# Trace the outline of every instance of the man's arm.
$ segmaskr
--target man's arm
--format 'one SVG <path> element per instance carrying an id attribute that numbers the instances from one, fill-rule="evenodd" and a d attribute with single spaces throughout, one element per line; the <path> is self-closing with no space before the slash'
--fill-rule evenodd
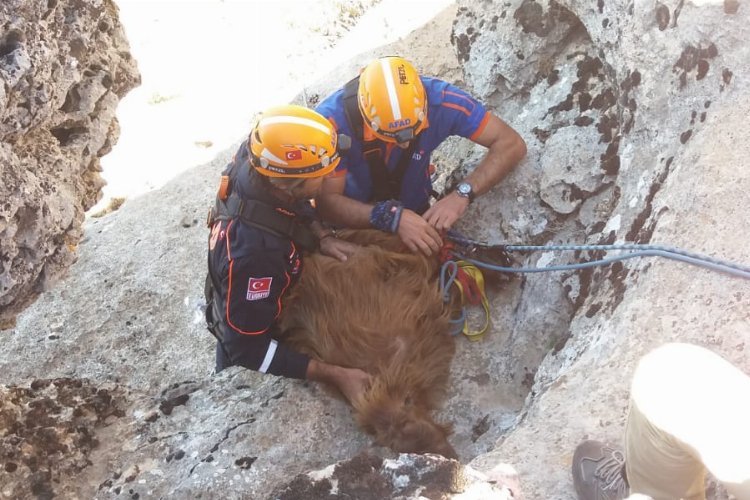
<path id="1" fill-rule="evenodd" d="M 224 334 L 223 347 L 232 365 L 239 366 L 252 370 L 289 378 L 304 379 L 309 368 L 310 358 L 306 355 L 287 348 L 284 344 L 273 339 L 270 331 L 258 334 L 241 334 L 232 329 L 226 328 Z"/>
<path id="2" fill-rule="evenodd" d="M 487 192 L 509 174 L 512 170 L 526 155 L 526 144 L 519 134 L 511 127 L 495 115 L 490 114 L 490 118 L 482 132 L 473 141 L 488 148 L 486 156 L 474 170 L 465 179 L 472 187 L 474 194 L 478 196 Z M 469 200 L 453 192 L 434 204 L 424 215 L 425 220 L 439 231 L 447 230 L 461 217 L 468 207 Z"/>
<path id="3" fill-rule="evenodd" d="M 334 230 L 324 227 L 320 221 L 314 220 L 311 224 L 311 229 L 319 241 L 320 252 L 325 255 L 335 258 L 343 262 L 353 255 L 359 247 L 357 244 L 337 238 Z"/>
<path id="4" fill-rule="evenodd" d="M 344 196 L 345 176 L 326 178 L 323 182 L 322 191 L 317 201 L 318 209 L 325 220 L 337 225 L 341 225 L 351 228 L 371 228 L 370 216 L 373 206 L 348 197 Z M 442 241 L 439 234 L 427 221 L 411 210 L 403 209 L 397 233 L 406 246 L 413 252 L 419 251 L 429 256 L 439 251 Z"/>
<path id="5" fill-rule="evenodd" d="M 276 319 L 281 312 L 282 297 L 290 282 L 284 270 L 287 252 L 272 251 L 251 253 L 238 260 L 231 260 L 226 268 L 231 274 L 221 281 L 227 283 L 226 304 L 222 309 L 225 314 L 222 318 L 223 348 L 232 364 L 263 373 L 292 378 L 313 380 L 333 384 L 353 403 L 365 390 L 369 382 L 369 375 L 360 370 L 333 365 L 312 359 L 305 354 L 293 350 L 274 338 L 277 327 Z"/>
<path id="6" fill-rule="evenodd" d="M 288 348 L 283 344 L 271 338 L 270 332 L 259 335 L 243 335 L 229 330 L 225 335 L 224 347 L 230 359 L 234 365 L 261 372 L 291 378 L 304 379 L 331 384 L 337 388 L 352 404 L 364 393 L 370 383 L 370 376 L 360 369 L 343 367 L 316 360 Z"/>
<path id="7" fill-rule="evenodd" d="M 354 229 L 370 228 L 369 216 L 373 206 L 348 197 L 343 194 L 344 192 L 346 176 L 342 175 L 336 177 L 328 177 L 323 180 L 321 193 L 316 200 L 317 207 L 324 220 L 334 224 L 343 226 Z"/>
<path id="8" fill-rule="evenodd" d="M 255 244 L 259 230 L 230 222 L 226 230 L 226 241 L 209 252 L 210 264 L 217 275 L 217 290 L 216 297 L 221 323 L 223 349 L 231 364 L 266 373 L 293 378 L 304 379 L 308 368 L 309 357 L 288 348 L 274 338 L 276 331 L 276 319 L 281 312 L 282 296 L 290 284 L 289 269 L 289 260 L 294 248 L 290 242 L 287 248 L 266 249 Z"/>

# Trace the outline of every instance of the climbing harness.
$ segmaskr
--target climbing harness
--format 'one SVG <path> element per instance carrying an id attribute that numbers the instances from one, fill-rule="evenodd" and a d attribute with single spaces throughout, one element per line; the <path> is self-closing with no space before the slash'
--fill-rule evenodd
<path id="1" fill-rule="evenodd" d="M 222 173 L 218 191 L 214 205 L 208 212 L 207 227 L 217 231 L 220 228 L 213 228 L 216 222 L 237 219 L 248 225 L 278 236 L 287 238 L 293 241 L 297 248 L 314 252 L 319 246 L 319 238 L 314 234 L 309 225 L 305 224 L 293 213 L 257 200 L 243 198 L 232 189 L 237 167 L 241 162 L 234 160 Z M 214 295 L 220 281 L 213 274 L 209 256 L 208 271 L 204 287 L 204 293 L 206 304 L 205 316 L 207 328 L 216 339 L 225 356 L 230 358 L 223 344 L 222 324 L 220 320 L 223 314 Z"/>
<path id="2" fill-rule="evenodd" d="M 214 205 L 209 212 L 206 225 L 211 229 L 216 221 L 238 218 L 244 223 L 279 236 L 288 238 L 293 241 L 297 247 L 307 251 L 315 251 L 319 245 L 319 240 L 307 224 L 303 223 L 296 215 L 281 208 L 272 206 L 258 200 L 244 199 L 231 189 L 236 167 L 239 162 L 234 161 L 222 174 L 218 193 Z"/>

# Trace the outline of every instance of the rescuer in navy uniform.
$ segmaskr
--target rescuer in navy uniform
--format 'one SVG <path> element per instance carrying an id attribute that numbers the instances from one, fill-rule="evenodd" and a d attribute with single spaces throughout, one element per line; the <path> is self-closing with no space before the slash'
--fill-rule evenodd
<path id="1" fill-rule="evenodd" d="M 351 401 L 364 391 L 370 378 L 364 371 L 324 363 L 292 350 L 277 339 L 280 333 L 277 322 L 282 306 L 282 297 L 298 279 L 303 263 L 300 251 L 319 248 L 324 253 L 344 260 L 357 247 L 338 239 L 318 223 L 306 219 L 305 212 L 311 211 L 308 201 L 319 193 L 324 177 L 335 169 L 340 160 L 339 137 L 331 123 L 316 112 L 299 106 L 282 106 L 267 110 L 260 118 L 224 173 L 215 208 L 211 211 L 208 259 L 209 276 L 207 280 L 207 321 L 209 329 L 217 338 L 216 371 L 235 365 L 274 375 L 327 382 L 335 386 Z"/>

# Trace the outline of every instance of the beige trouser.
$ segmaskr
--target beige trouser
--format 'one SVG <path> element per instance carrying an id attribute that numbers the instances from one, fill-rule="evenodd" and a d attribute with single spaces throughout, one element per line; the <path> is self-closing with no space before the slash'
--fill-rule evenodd
<path id="1" fill-rule="evenodd" d="M 670 499 L 704 499 L 704 473 L 707 468 L 738 500 L 750 499 L 750 377 L 717 355 L 706 349 L 688 344 L 667 344 L 642 357 L 634 375 L 631 391 L 631 402 L 626 432 L 626 466 L 631 492 L 651 495 L 655 500 Z"/>

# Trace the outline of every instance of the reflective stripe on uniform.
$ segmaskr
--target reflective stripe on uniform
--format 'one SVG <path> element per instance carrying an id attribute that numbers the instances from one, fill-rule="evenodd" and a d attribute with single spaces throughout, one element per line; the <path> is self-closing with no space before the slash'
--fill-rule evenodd
<path id="1" fill-rule="evenodd" d="M 258 371 L 262 373 L 266 373 L 272 362 L 277 349 L 278 343 L 276 340 L 272 340 L 270 343 L 264 359 Z"/>

